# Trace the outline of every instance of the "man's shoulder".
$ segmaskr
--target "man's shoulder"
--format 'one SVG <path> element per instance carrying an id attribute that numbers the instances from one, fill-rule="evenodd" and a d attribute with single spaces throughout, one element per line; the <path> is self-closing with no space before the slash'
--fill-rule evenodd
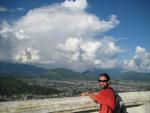
<path id="1" fill-rule="evenodd" d="M 112 87 L 108 87 L 107 89 L 114 92 L 114 89 Z"/>

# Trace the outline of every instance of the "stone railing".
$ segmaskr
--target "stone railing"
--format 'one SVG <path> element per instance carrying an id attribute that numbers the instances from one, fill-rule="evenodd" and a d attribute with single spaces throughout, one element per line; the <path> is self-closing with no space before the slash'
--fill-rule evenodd
<path id="1" fill-rule="evenodd" d="M 92 101 L 89 97 L 85 96 L 86 97 L 74 97 L 58 98 L 44 99 L 32 100 L 18 101 L 4 102 L 0 102 L 0 113 L 98 113 L 99 105 L 98 105 Z M 124 100 L 125 104 L 127 107 L 127 111 L 130 113 L 150 113 L 150 91 L 147 91 L 143 92 L 135 92 L 121 93 L 119 94 L 122 98 Z"/>

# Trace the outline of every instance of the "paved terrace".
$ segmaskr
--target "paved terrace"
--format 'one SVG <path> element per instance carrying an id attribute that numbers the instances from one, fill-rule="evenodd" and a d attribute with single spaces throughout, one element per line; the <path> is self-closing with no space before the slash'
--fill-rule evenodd
<path id="1" fill-rule="evenodd" d="M 5 102 L 1 102 L 0 105 L 0 113 L 98 113 L 99 106 L 95 103 L 88 97 L 87 96 L 85 97 L 75 97 L 57 98 L 43 99 L 33 100 L 17 101 Z M 145 91 L 141 92 L 133 92 L 121 93 L 119 94 L 122 98 L 124 100 L 125 104 L 127 107 L 127 111 L 130 113 L 150 113 L 150 91 Z"/>

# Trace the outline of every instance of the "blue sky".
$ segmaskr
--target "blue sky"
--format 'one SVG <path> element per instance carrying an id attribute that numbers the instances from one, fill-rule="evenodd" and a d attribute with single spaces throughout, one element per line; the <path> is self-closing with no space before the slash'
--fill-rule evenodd
<path id="1" fill-rule="evenodd" d="M 34 64 L 49 68 L 62 67 L 68 68 L 72 69 L 76 71 L 84 71 L 93 68 L 111 68 L 120 67 L 126 70 L 148 72 L 150 72 L 150 48 L 149 44 L 150 40 L 150 31 L 149 33 L 150 25 L 150 1 L 148 0 L 72 0 L 29 0 L 0 0 L 0 33 L 1 38 L 0 47 L 1 47 L 0 51 L 0 60 L 28 63 Z M 39 28 L 34 27 L 40 22 L 42 23 L 38 25 Z M 40 27 L 41 28 L 45 29 L 45 31 L 41 31 Z M 37 30 L 36 34 L 33 29 Z M 57 30 L 60 34 L 58 36 Z M 90 20 L 86 20 L 87 17 Z M 28 19 L 34 19 L 30 21 Z M 70 29 L 65 27 L 70 27 Z M 27 30 L 30 28 L 32 30 Z M 50 54 L 54 53 L 55 55 Z M 11 49 L 8 47 L 12 47 Z M 80 31 L 76 30 L 79 29 Z"/>

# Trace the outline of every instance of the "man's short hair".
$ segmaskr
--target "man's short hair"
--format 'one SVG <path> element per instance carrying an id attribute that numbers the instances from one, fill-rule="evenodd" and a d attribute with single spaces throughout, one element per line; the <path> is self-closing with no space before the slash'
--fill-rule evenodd
<path id="1" fill-rule="evenodd" d="M 107 73 L 103 73 L 99 75 L 99 77 L 103 76 L 107 78 L 108 82 L 110 79 L 110 78 L 108 74 Z"/>

